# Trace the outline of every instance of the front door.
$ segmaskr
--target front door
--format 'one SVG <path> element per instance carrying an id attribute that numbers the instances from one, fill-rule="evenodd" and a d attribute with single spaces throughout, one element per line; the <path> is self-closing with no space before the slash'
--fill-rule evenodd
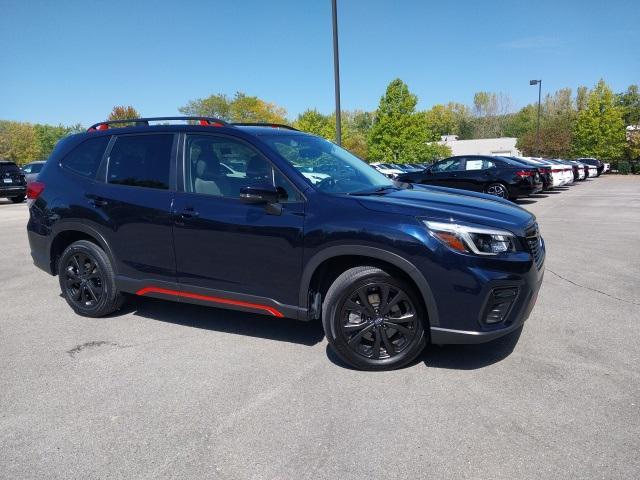
<path id="1" fill-rule="evenodd" d="M 187 292 L 191 287 L 206 289 L 217 298 L 238 298 L 238 294 L 255 297 L 297 306 L 301 271 L 304 212 L 304 199 L 288 180 L 254 147 L 237 138 L 222 135 L 186 134 L 182 142 L 183 174 L 184 191 L 176 193 L 174 205 L 175 222 L 174 237 L 178 280 Z M 240 201 L 240 187 L 267 183 L 274 185 L 281 191 L 280 209 L 268 208 L 264 205 L 245 204 Z M 202 290 L 194 290 L 201 293 L 209 293 Z"/>

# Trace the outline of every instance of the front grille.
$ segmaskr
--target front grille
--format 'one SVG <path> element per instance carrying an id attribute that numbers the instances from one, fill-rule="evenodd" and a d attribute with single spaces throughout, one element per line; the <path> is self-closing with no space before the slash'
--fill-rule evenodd
<path id="1" fill-rule="evenodd" d="M 542 247 L 542 243 L 539 232 L 537 224 L 532 227 L 526 231 L 525 236 L 526 244 L 528 249 L 532 255 L 535 263 L 538 269 L 540 269 L 544 261 L 544 253 Z"/>

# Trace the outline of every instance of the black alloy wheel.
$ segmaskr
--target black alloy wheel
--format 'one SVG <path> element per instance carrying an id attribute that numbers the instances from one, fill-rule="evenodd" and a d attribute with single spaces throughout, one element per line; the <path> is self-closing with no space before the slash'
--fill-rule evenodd
<path id="1" fill-rule="evenodd" d="M 65 296 L 75 303 L 78 307 L 92 309 L 99 303 L 103 296 L 104 292 L 104 278 L 100 268 L 94 259 L 90 255 L 80 252 L 70 256 L 67 260 L 64 270 L 60 275 L 64 275 L 65 292 Z"/>
<path id="2" fill-rule="evenodd" d="M 362 266 L 348 269 L 336 278 L 323 299 L 322 322 L 329 345 L 341 359 L 352 367 L 364 370 L 388 370 L 402 367 L 414 360 L 423 350 L 428 338 L 427 329 L 428 322 L 422 301 L 414 286 L 403 279 L 392 275 L 382 269 L 371 266 Z"/>
<path id="3" fill-rule="evenodd" d="M 387 283 L 372 282 L 352 292 L 346 299 L 342 305 L 340 313 L 342 335 L 353 352 L 366 358 L 376 360 L 389 358 L 399 354 L 412 343 L 418 332 L 417 325 L 419 321 L 415 308 L 406 293 L 399 288 Z"/>
<path id="4" fill-rule="evenodd" d="M 507 199 L 509 198 L 509 194 L 508 190 L 506 186 L 500 183 L 491 183 L 486 187 L 485 192 L 488 194 Z"/>
<path id="5" fill-rule="evenodd" d="M 117 289 L 114 271 L 109 258 L 103 249 L 93 242 L 86 240 L 79 240 L 68 246 L 60 257 L 58 264 L 59 283 L 64 297 L 67 302 L 75 312 L 81 315 L 91 317 L 100 317 L 111 313 L 119 309 L 124 301 L 124 297 Z"/>

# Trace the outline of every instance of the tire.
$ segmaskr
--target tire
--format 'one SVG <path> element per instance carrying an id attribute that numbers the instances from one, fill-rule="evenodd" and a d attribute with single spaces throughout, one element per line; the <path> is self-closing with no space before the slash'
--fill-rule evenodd
<path id="1" fill-rule="evenodd" d="M 11 197 L 10 199 L 12 203 L 20 203 L 24 202 L 25 198 L 26 198 L 25 195 L 21 195 L 16 197 Z"/>
<path id="2" fill-rule="evenodd" d="M 390 370 L 402 367 L 413 361 L 423 350 L 427 342 L 427 335 L 425 327 L 428 323 L 421 299 L 413 287 L 403 280 L 393 277 L 381 269 L 370 266 L 363 266 L 349 269 L 336 278 L 326 294 L 323 304 L 322 317 L 323 326 L 328 342 L 339 358 L 354 368 L 364 370 Z"/>
<path id="3" fill-rule="evenodd" d="M 59 260 L 58 267 L 59 282 L 63 296 L 72 309 L 79 315 L 90 317 L 101 317 L 114 312 L 122 306 L 124 296 L 117 290 L 113 268 L 107 255 L 98 245 L 86 240 L 78 240 L 66 248 Z"/>
<path id="4" fill-rule="evenodd" d="M 495 182 L 497 183 L 492 183 L 488 184 L 485 188 L 485 193 L 506 199 L 511 199 L 508 187 L 502 183 Z"/>

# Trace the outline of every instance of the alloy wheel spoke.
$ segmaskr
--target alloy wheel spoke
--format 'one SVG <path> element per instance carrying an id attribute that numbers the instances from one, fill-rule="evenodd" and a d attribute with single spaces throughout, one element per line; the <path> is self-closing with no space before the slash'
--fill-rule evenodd
<path id="1" fill-rule="evenodd" d="M 370 303 L 368 299 L 368 296 L 366 291 L 367 287 L 362 287 L 364 288 L 359 289 L 357 293 L 358 293 L 358 297 L 367 314 L 372 317 L 376 317 L 376 313 L 373 307 Z"/>
<path id="2" fill-rule="evenodd" d="M 381 334 L 382 341 L 389 356 L 392 356 L 396 354 L 395 348 L 392 343 L 388 335 L 387 334 L 386 328 L 380 328 L 379 330 L 380 336 Z"/>
<path id="3" fill-rule="evenodd" d="M 98 300 L 98 298 L 91 285 L 89 284 L 91 283 L 86 283 L 84 287 L 89 294 L 88 296 L 92 297 L 93 300 L 97 302 Z"/>
<path id="4" fill-rule="evenodd" d="M 406 299 L 406 295 L 403 292 L 399 291 L 387 302 L 385 309 L 385 310 L 381 313 L 386 314 L 396 305 L 401 301 Z"/>
<path id="5" fill-rule="evenodd" d="M 383 322 L 390 328 L 392 328 L 398 330 L 398 331 L 406 336 L 412 336 L 413 332 L 404 326 L 395 323 L 394 324 L 392 320 L 390 320 Z"/>
<path id="6" fill-rule="evenodd" d="M 380 301 L 378 306 L 378 310 L 381 315 L 384 315 L 388 310 L 388 304 L 390 292 L 390 286 L 385 284 L 380 286 Z"/>
<path id="7" fill-rule="evenodd" d="M 359 312 L 363 314 L 367 314 L 367 310 L 364 306 L 357 303 L 350 299 L 347 299 L 344 306 L 347 310 L 352 311 Z"/>
<path id="8" fill-rule="evenodd" d="M 358 324 L 352 324 L 348 323 L 343 326 L 343 330 L 346 332 L 355 332 L 360 330 L 371 324 L 364 322 L 364 321 Z"/>
<path id="9" fill-rule="evenodd" d="M 387 320 L 390 322 L 397 323 L 413 323 L 415 320 L 415 314 L 413 313 L 408 313 L 398 317 L 391 317 Z"/>
<path id="10" fill-rule="evenodd" d="M 367 326 L 359 331 L 355 335 L 348 339 L 348 344 L 352 345 L 356 345 L 362 338 L 367 332 L 373 329 L 374 325 L 372 324 L 367 324 Z"/>
<path id="11" fill-rule="evenodd" d="M 375 359 L 379 359 L 380 355 L 381 339 L 381 327 L 377 327 L 374 332 L 375 338 L 374 343 L 372 349 L 372 356 L 371 358 Z"/>

